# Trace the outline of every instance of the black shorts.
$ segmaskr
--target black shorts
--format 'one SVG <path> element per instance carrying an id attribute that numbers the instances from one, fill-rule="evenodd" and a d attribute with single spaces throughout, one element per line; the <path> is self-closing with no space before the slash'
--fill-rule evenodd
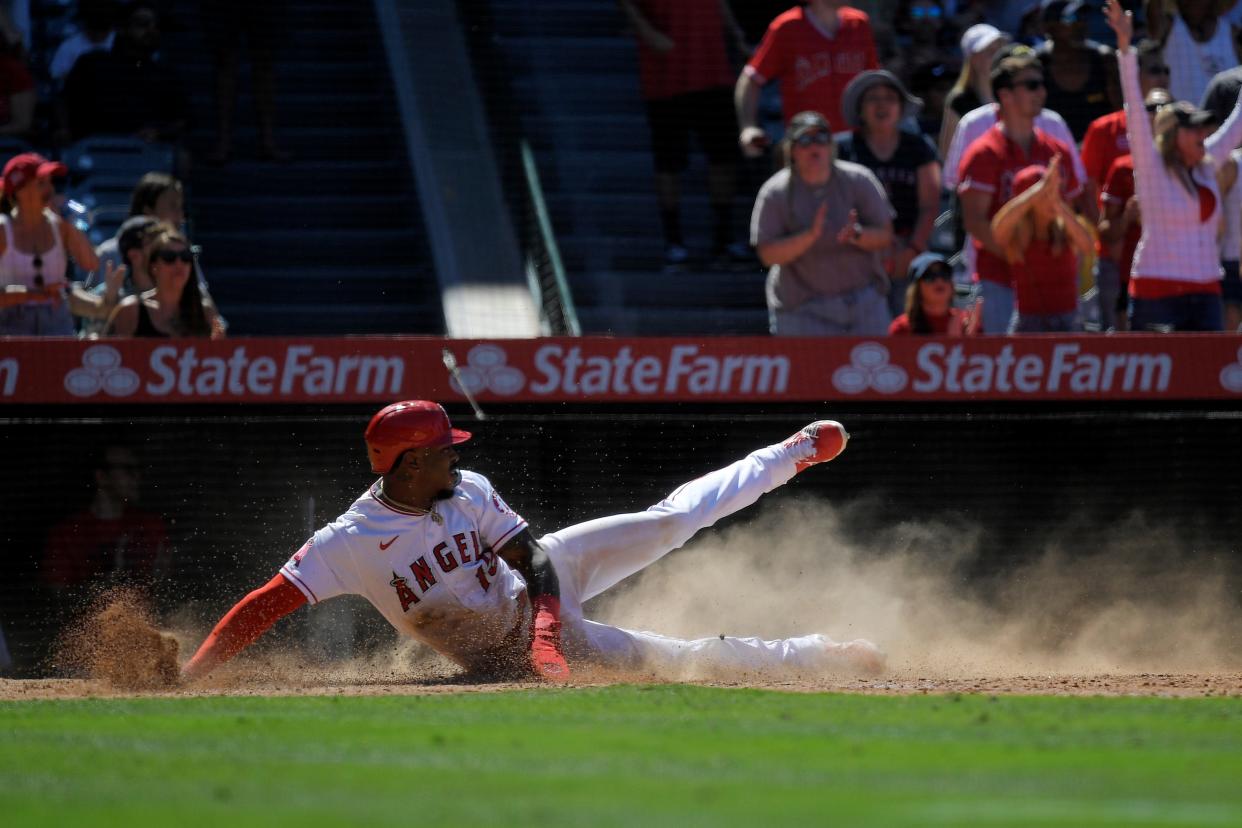
<path id="1" fill-rule="evenodd" d="M 739 155 L 737 140 L 738 131 L 733 108 L 733 90 L 728 87 L 719 87 L 646 102 L 656 171 L 660 173 L 680 173 L 688 167 L 691 133 L 695 134 L 701 147 L 711 165 L 733 163 Z"/>

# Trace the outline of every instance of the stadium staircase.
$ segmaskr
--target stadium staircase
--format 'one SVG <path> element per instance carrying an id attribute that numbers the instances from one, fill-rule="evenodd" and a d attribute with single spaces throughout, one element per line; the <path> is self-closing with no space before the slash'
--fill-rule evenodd
<path id="1" fill-rule="evenodd" d="M 673 274 L 662 272 L 663 248 L 653 177 L 650 143 L 638 78 L 637 48 L 615 3 L 596 0 L 488 0 L 489 21 L 466 21 L 489 25 L 521 115 L 521 126 L 534 148 L 543 187 L 583 332 L 650 335 L 705 334 L 764 334 L 767 329 L 762 273 L 757 265 L 744 272 L 719 272 L 701 265 Z M 682 220 L 688 246 L 703 259 L 710 244 L 710 214 L 706 186 L 706 166 L 700 153 L 693 153 L 691 169 L 684 180 Z M 741 239 L 754 193 L 740 185 L 735 217 Z"/>
<path id="2" fill-rule="evenodd" d="M 372 4 L 313 0 L 289 4 L 276 57 L 278 141 L 294 158 L 286 163 L 254 161 L 257 136 L 245 49 L 236 106 L 232 161 L 222 167 L 210 167 L 201 160 L 214 144 L 213 62 L 198 22 L 198 0 L 178 0 L 167 9 L 162 53 L 175 66 L 192 102 L 193 127 L 189 142 L 196 159 L 187 179 L 194 242 L 202 246 L 201 261 L 217 303 L 230 322 L 232 334 L 300 335 L 304 334 L 443 333 L 444 323 L 434 271 L 392 94 L 391 83 Z"/>

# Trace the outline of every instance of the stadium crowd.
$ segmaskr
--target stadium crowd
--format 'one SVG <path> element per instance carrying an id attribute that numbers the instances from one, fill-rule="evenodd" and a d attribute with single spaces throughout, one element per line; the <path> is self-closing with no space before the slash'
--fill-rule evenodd
<path id="1" fill-rule="evenodd" d="M 778 335 L 1234 330 L 1241 324 L 1242 185 L 1236 184 L 1242 119 L 1234 116 L 1242 77 L 1237 37 L 1242 5 L 1234 0 L 1130 0 L 1134 17 L 1078 0 L 826 0 L 738 3 L 727 0 L 617 0 L 639 47 L 641 88 L 647 109 L 667 269 L 681 269 L 689 257 L 681 226 L 682 181 L 696 143 L 707 159 L 713 262 L 738 270 L 764 265 L 770 330 Z M 158 10 L 144 0 L 78 0 L 76 25 L 32 49 L 30 32 L 0 10 L 0 132 L 7 150 L 0 217 L 0 335 L 224 336 L 228 325 L 214 304 L 185 225 L 184 190 L 177 178 L 189 101 L 176 80 L 175 55 L 161 54 Z M 228 162 L 239 31 L 246 24 L 256 79 L 261 158 L 284 160 L 274 129 L 270 26 L 251 16 L 229 22 L 212 3 L 202 18 L 217 57 L 217 141 L 206 163 Z M 75 147 L 101 135 L 168 148 L 168 168 L 134 174 L 131 204 L 111 225 L 69 208 L 85 172 L 71 168 Z M 748 244 L 735 234 L 734 201 L 749 186 L 754 194 Z M 56 193 L 55 180 L 69 177 L 68 197 Z"/>
<path id="2" fill-rule="evenodd" d="M 675 199 L 664 198 L 685 170 L 690 134 L 696 132 L 715 170 L 723 164 L 720 134 L 730 120 L 724 102 L 731 46 L 745 62 L 732 81 L 738 145 L 745 156 L 770 159 L 770 173 L 753 202 L 750 241 L 765 268 L 771 333 L 779 335 L 1113 331 L 1234 331 L 1242 321 L 1242 285 L 1238 279 L 1242 187 L 1236 186 L 1242 118 L 1234 116 L 1241 79 L 1238 37 L 1242 5 L 1228 0 L 1153 0 L 1101 6 L 1076 0 L 1001 2 L 954 0 L 815 0 L 789 8 L 787 3 L 750 4 L 750 30 L 727 0 L 620 0 L 638 42 L 671 269 L 685 261 Z M 771 13 L 762 31 L 754 25 L 755 5 Z M 725 233 L 717 232 L 718 254 L 727 254 Z M 780 115 L 765 115 L 778 94 Z"/>

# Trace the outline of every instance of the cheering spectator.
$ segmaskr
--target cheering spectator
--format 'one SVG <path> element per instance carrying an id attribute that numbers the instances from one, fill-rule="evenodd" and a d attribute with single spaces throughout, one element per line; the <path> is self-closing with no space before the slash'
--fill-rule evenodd
<path id="1" fill-rule="evenodd" d="M 961 37 L 963 60 L 961 72 L 946 101 L 941 129 L 939 133 L 939 147 L 942 155 L 947 154 L 951 140 L 962 117 L 981 106 L 994 102 L 990 82 L 990 75 L 993 58 L 1009 39 L 1001 31 L 990 25 L 981 23 L 970 27 Z"/>
<path id="2" fill-rule="evenodd" d="M 169 67 L 155 58 L 160 42 L 158 20 L 153 6 L 140 0 L 129 5 L 126 19 L 116 33 L 112 49 L 81 55 L 66 80 L 63 97 L 64 111 L 70 139 L 75 141 L 95 134 L 132 135 L 149 142 L 176 142 L 186 126 L 188 104 Z"/>
<path id="3" fill-rule="evenodd" d="M 64 40 L 55 51 L 49 69 L 51 77 L 58 85 L 62 84 L 80 57 L 85 54 L 96 51 L 108 51 L 113 47 L 118 6 L 116 0 L 79 0 L 77 16 L 82 29 Z"/>
<path id="4" fill-rule="evenodd" d="M 1242 330 L 1242 282 L 1239 275 L 1239 260 L 1242 256 L 1242 185 L 1239 181 L 1239 166 L 1242 162 L 1242 149 L 1235 149 L 1229 155 L 1220 169 L 1218 181 L 1222 194 L 1222 230 L 1220 236 L 1221 263 L 1223 274 L 1221 285 L 1225 331 L 1234 332 Z"/>
<path id="5" fill-rule="evenodd" d="M 992 74 L 992 87 L 999 106 L 999 122 L 971 145 L 962 158 L 959 189 L 963 224 L 973 240 L 976 259 L 974 277 L 985 300 L 983 322 L 984 330 L 995 332 L 1007 329 L 1013 312 L 1012 273 L 1004 250 L 993 238 L 991 220 L 1012 197 L 1012 179 L 1018 171 L 1032 164 L 1048 164 L 1057 154 L 1070 159 L 1074 151 L 1036 126 L 1035 119 L 1042 109 L 1045 92 L 1040 61 L 1030 50 L 1003 58 Z M 1082 183 L 1071 167 L 1059 175 L 1071 199 L 1082 193 Z"/>
<path id="6" fill-rule="evenodd" d="M 22 57 L 23 49 L 20 33 L 13 29 L 6 16 L 0 13 L 0 135 L 24 136 L 31 130 L 37 99 L 35 83 Z"/>
<path id="7" fill-rule="evenodd" d="M 191 276 L 194 256 L 187 239 L 171 225 L 161 225 L 154 230 L 148 260 L 148 272 L 153 289 L 122 299 L 109 321 L 107 333 L 119 336 L 150 337 L 205 337 L 220 338 L 224 335 L 214 308 L 203 300 L 196 280 Z"/>
<path id="8" fill-rule="evenodd" d="M 0 326 L 0 335 L 49 335 L 70 336 L 74 334 L 73 314 L 96 315 L 108 312 L 98 302 L 71 288 L 68 273 L 70 255 L 83 269 L 93 269 L 99 264 L 90 243 L 78 228 L 60 218 L 49 206 L 54 191 L 50 179 L 54 175 L 65 175 L 68 169 L 62 164 L 49 161 L 36 153 L 24 153 L 9 159 L 3 170 L 4 209 L 0 213 Z"/>
<path id="9" fill-rule="evenodd" d="M 101 265 L 101 269 L 112 271 L 119 269 L 125 276 L 114 290 L 108 281 L 102 280 L 87 289 L 100 298 L 109 308 L 113 308 L 123 297 L 153 289 L 148 269 L 148 250 L 151 232 L 159 223 L 151 216 L 134 216 L 123 222 L 114 238 L 107 241 L 115 243 L 111 251 L 116 257 Z M 88 339 L 104 334 L 107 326 L 108 314 L 100 318 L 82 320 L 80 334 Z"/>
<path id="10" fill-rule="evenodd" d="M 1177 101 L 1199 101 L 1213 76 L 1239 64 L 1233 40 L 1233 31 L 1224 15 L 1235 0 L 1178 0 L 1175 9 L 1168 8 L 1163 0 L 1146 0 L 1147 36 L 1163 43 L 1163 58 L 1171 70 L 1170 94 Z"/>
<path id="11" fill-rule="evenodd" d="M 907 85 L 911 82 L 915 69 L 924 65 L 944 62 L 950 57 L 940 40 L 944 27 L 944 10 L 939 0 L 903 0 L 898 15 L 899 26 L 902 31 L 901 48 L 895 57 L 887 63 L 887 68 Z"/>
<path id="12" fill-rule="evenodd" d="M 752 215 L 751 240 L 769 273 L 766 289 L 772 334 L 800 336 L 841 335 L 883 335 L 891 320 L 886 301 L 887 284 L 879 254 L 892 244 L 892 209 L 877 178 L 864 166 L 833 158 L 833 137 L 828 121 L 817 111 L 797 114 L 786 129 L 790 163 L 761 187 Z"/>
<path id="13" fill-rule="evenodd" d="M 1078 255 L 1090 256 L 1094 241 L 1063 199 L 1060 186 L 1059 156 L 1047 166 L 1033 165 L 1020 170 L 1013 178 L 1013 198 L 1003 206 L 993 219 L 991 225 L 994 241 L 1004 251 L 1013 277 L 1014 310 L 1008 333 L 1054 333 L 1080 331 L 1082 327 L 1078 312 Z"/>
<path id="14" fill-rule="evenodd" d="M 1242 141 L 1242 114 L 1237 106 L 1224 125 L 1212 133 L 1211 114 L 1184 100 L 1158 110 L 1151 125 L 1146 118 L 1133 116 L 1143 104 L 1135 52 L 1130 46 L 1133 20 L 1114 0 L 1107 1 L 1105 9 L 1108 20 L 1117 35 L 1123 94 L 1128 113 L 1127 126 L 1138 200 L 1143 210 L 1143 231 L 1134 257 L 1129 288 L 1129 322 L 1131 330 L 1184 330 L 1217 331 L 1222 330 L 1221 271 L 1217 241 L 1221 199 L 1215 171 L 1228 152 Z"/>
<path id="15" fill-rule="evenodd" d="M 736 189 L 737 148 L 734 143 L 731 101 L 732 76 L 724 40 L 724 29 L 728 28 L 741 49 L 746 45 L 726 0 L 618 0 L 638 37 L 641 78 L 651 134 L 658 199 L 665 244 L 665 265 L 672 270 L 686 263 L 689 256 L 683 238 L 680 217 L 680 177 L 688 166 L 691 133 L 695 134 L 708 159 L 708 184 L 714 220 L 713 257 L 722 264 L 753 261 L 749 249 L 734 238 L 732 204 Z"/>
<path id="16" fill-rule="evenodd" d="M 773 20 L 760 44 L 737 80 L 735 99 L 741 146 L 751 156 L 758 156 L 771 140 L 756 122 L 760 87 L 775 80 L 780 82 L 784 120 L 789 123 L 796 112 L 813 111 L 823 114 L 831 124 L 841 125 L 841 97 L 848 82 L 863 70 L 879 68 L 868 16 L 836 0 L 811 0 L 807 5 L 793 8 Z"/>
<path id="17" fill-rule="evenodd" d="M 952 307 L 954 291 L 951 268 L 943 256 L 935 253 L 922 253 L 910 263 L 909 284 L 906 292 L 904 312 L 893 321 L 889 328 L 889 335 L 920 335 L 943 334 L 953 336 L 974 335 L 982 332 L 980 323 L 981 299 L 968 310 L 962 310 Z"/>
<path id="18" fill-rule="evenodd" d="M 1106 47 L 1086 40 L 1086 6 L 1077 0 L 1054 0 L 1043 7 L 1041 17 L 1047 39 L 1037 51 L 1043 64 L 1047 93 L 1046 105 L 1064 117 L 1076 141 L 1081 140 L 1092 120 L 1114 111 L 1120 107 L 1120 94 L 1116 87 L 1115 61 Z"/>
<path id="19" fill-rule="evenodd" d="M 1125 132 L 1125 109 L 1094 120 L 1083 143 L 1083 161 L 1089 176 L 1098 183 L 1100 191 L 1100 218 L 1095 277 L 1100 325 L 1103 330 L 1117 329 L 1119 324 L 1118 310 L 1124 311 L 1124 291 L 1128 285 L 1130 264 L 1140 228 L 1137 200 L 1133 198 L 1133 168 L 1129 158 L 1129 144 Z M 1158 46 L 1152 41 L 1143 41 L 1139 47 L 1140 82 L 1145 96 L 1146 117 L 1150 119 L 1159 106 L 1172 103 L 1168 93 L 1158 86 L 1168 80 L 1168 69 L 1163 66 Z"/>
<path id="20" fill-rule="evenodd" d="M 925 135 L 901 129 L 901 122 L 918 111 L 923 102 L 911 96 L 896 76 L 884 69 L 860 73 L 845 89 L 842 113 L 853 131 L 836 135 L 837 158 L 866 166 L 883 185 L 895 213 L 893 221 L 893 242 L 883 261 L 890 280 L 889 301 L 891 314 L 899 314 L 905 299 L 908 269 L 912 259 L 926 248 L 939 207 L 940 169 L 935 147 Z"/>

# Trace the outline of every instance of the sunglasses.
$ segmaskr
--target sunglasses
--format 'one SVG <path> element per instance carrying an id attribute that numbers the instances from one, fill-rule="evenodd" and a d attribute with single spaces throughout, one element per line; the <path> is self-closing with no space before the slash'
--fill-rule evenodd
<path id="1" fill-rule="evenodd" d="M 1145 73 L 1150 75 L 1171 76 L 1171 70 L 1168 65 L 1152 65 L 1142 69 Z"/>
<path id="2" fill-rule="evenodd" d="M 947 282 L 952 280 L 952 275 L 948 270 L 941 268 L 933 268 L 924 273 L 920 278 L 920 281 L 938 281 L 942 280 Z"/>
<path id="3" fill-rule="evenodd" d="M 194 260 L 194 253 L 189 249 L 175 250 L 177 251 L 164 249 L 152 252 L 153 257 L 158 261 L 169 264 L 179 261 L 188 264 L 192 264 Z"/>
<path id="4" fill-rule="evenodd" d="M 814 144 L 821 145 L 829 145 L 832 141 L 832 137 L 829 133 L 822 131 L 804 134 L 795 139 L 794 142 L 798 147 L 809 147 Z"/>
<path id="5" fill-rule="evenodd" d="M 929 19 L 940 19 L 942 16 L 942 9 L 938 6 L 933 6 L 929 7 L 914 7 L 909 10 L 910 16 L 912 20 Z"/>
<path id="6" fill-rule="evenodd" d="M 1149 113 L 1155 113 L 1159 111 L 1162 107 L 1170 105 L 1166 103 L 1150 103 L 1145 105 L 1145 110 Z"/>
<path id="7" fill-rule="evenodd" d="M 1022 81 L 1016 81 L 1012 84 L 1013 88 L 1023 88 L 1031 92 L 1037 91 L 1045 88 L 1045 81 L 1042 79 L 1029 79 Z"/>

